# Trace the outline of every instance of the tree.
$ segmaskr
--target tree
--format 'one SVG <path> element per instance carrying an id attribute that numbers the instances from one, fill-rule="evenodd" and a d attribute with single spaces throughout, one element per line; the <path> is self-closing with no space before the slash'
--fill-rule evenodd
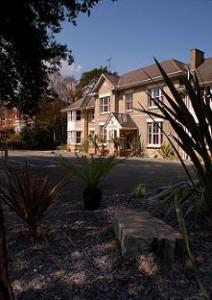
<path id="1" fill-rule="evenodd" d="M 32 115 L 38 109 L 40 101 L 49 95 L 49 74 L 56 70 L 60 63 L 61 59 L 68 59 L 69 63 L 73 62 L 73 58 L 69 49 L 56 41 L 55 36 L 61 29 L 61 23 L 66 20 L 75 24 L 77 16 L 81 12 L 90 14 L 90 10 L 101 0 L 27 0 L 20 0 L 16 1 L 10 0 L 0 0 L 0 100 L 4 104 L 17 107 L 21 113 Z M 5 261 L 6 251 L 6 243 L 3 219 L 3 212 L 0 206 L 0 241 L 3 243 L 0 246 L 0 279 L 4 280 L 3 285 L 0 283 L 0 296 L 2 300 L 11 299 L 10 286 L 7 274 L 7 265 L 1 263 Z"/>
<path id="2" fill-rule="evenodd" d="M 102 73 L 112 75 L 117 76 L 117 72 L 112 72 L 108 70 L 107 66 L 100 66 L 99 68 L 95 68 L 89 71 L 85 72 L 83 72 L 79 81 L 79 82 L 76 87 L 76 98 L 81 98 L 81 97 L 86 95 L 92 88 L 95 84 L 102 74 Z"/>
<path id="3" fill-rule="evenodd" d="M 59 98 L 57 96 L 50 101 L 48 99 L 44 101 L 40 104 L 39 111 L 39 112 L 36 116 L 36 123 L 39 124 L 47 126 L 53 133 L 53 138 L 54 142 L 59 142 L 63 140 L 65 140 L 65 136 L 66 118 L 66 114 L 61 114 L 61 109 L 65 107 L 66 103 Z"/>
<path id="4" fill-rule="evenodd" d="M 59 72 L 54 72 L 54 73 L 50 75 L 50 86 L 52 91 L 54 95 L 59 97 L 62 100 L 68 104 L 70 104 L 74 102 L 75 100 L 75 93 L 76 89 L 77 81 L 74 76 L 67 76 L 63 77 Z"/>
<path id="5" fill-rule="evenodd" d="M 21 0 L 17 1 L 9 0 L 0 0 L 0 98 L 6 104 L 16 106 L 21 112 L 32 115 L 39 105 L 39 101 L 49 93 L 48 85 L 49 81 L 49 74 L 56 70 L 62 59 L 68 59 L 69 63 L 73 63 L 73 58 L 70 51 L 66 45 L 61 44 L 56 41 L 55 36 L 61 29 L 61 23 L 66 20 L 76 25 L 76 19 L 79 13 L 86 13 L 90 14 L 90 10 L 101 0 L 56 0 L 52 1 L 48 0 Z"/>

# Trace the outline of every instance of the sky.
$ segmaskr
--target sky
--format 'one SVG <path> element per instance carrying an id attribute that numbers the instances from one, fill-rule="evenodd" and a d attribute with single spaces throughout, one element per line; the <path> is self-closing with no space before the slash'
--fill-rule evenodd
<path id="1" fill-rule="evenodd" d="M 97 6 L 92 9 L 90 17 L 84 14 L 80 14 L 77 20 L 77 27 L 64 21 L 62 32 L 56 36 L 58 41 L 67 44 L 72 51 L 75 62 L 69 67 L 66 62 L 62 63 L 62 72 L 63 76 L 74 75 L 78 80 L 82 72 L 88 71 L 93 68 L 106 65 L 113 71 L 117 71 L 119 75 L 126 73 L 129 71 L 152 64 L 154 56 L 160 61 L 173 58 L 184 62 L 188 62 L 190 58 L 190 49 L 197 48 L 205 52 L 205 57 L 212 57 L 212 0 L 117 0 L 115 3 L 110 0 L 102 0 Z"/>

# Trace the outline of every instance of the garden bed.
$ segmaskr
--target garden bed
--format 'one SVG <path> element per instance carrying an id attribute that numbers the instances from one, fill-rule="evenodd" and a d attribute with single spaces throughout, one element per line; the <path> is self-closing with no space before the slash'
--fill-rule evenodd
<path id="1" fill-rule="evenodd" d="M 128 195 L 117 195 L 110 197 L 105 197 L 101 209 L 95 212 L 86 212 L 82 211 L 80 202 L 66 202 L 51 210 L 43 223 L 43 229 L 45 233 L 43 241 L 36 245 L 31 244 L 27 233 L 12 213 L 7 214 L 9 249 L 9 271 L 13 288 L 18 300 L 40 299 L 49 300 L 69 300 L 118 299 L 122 300 L 126 299 L 203 299 L 196 283 L 190 264 L 179 261 L 171 266 L 166 265 L 151 253 L 139 256 L 132 262 L 125 261 L 121 258 L 119 246 L 113 236 L 111 220 L 111 215 L 115 208 L 125 207 L 138 210 L 149 209 L 155 204 L 143 199 L 135 199 Z M 199 264 L 202 277 L 205 286 L 212 296 L 211 280 L 212 276 L 212 257 L 211 253 L 212 245 L 212 222 L 207 221 L 203 224 L 199 222 L 195 223 L 190 221 L 187 226 L 191 234 L 192 248 Z M 174 217 L 167 220 L 171 225 L 175 225 Z"/>

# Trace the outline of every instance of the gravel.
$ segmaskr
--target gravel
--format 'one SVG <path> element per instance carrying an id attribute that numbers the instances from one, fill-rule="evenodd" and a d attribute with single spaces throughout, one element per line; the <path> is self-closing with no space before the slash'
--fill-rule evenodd
<path id="1" fill-rule="evenodd" d="M 31 300 L 35 299 L 44 300 L 97 300 L 158 299 L 187 299 L 191 300 L 203 299 L 196 283 L 190 263 L 178 261 L 171 265 L 167 265 L 152 253 L 146 253 L 131 260 L 123 259 L 120 255 L 119 246 L 113 235 L 111 221 L 111 215 L 115 208 L 122 207 L 131 208 L 139 211 L 144 209 L 149 210 L 154 206 L 154 201 L 147 198 L 135 199 L 130 194 L 116 195 L 103 198 L 101 209 L 95 212 L 87 212 L 82 210 L 81 203 L 77 202 L 65 202 L 51 209 L 42 224 L 43 240 L 37 244 L 32 243 L 26 230 L 11 212 L 7 213 L 9 257 L 9 271 L 13 287 L 17 300 Z M 202 281 L 212 297 L 212 291 L 211 281 L 212 275 L 212 220 L 196 221 L 188 221 L 188 227 L 192 244 L 192 248 L 199 265 Z M 165 220 L 173 225 L 176 221 L 174 217 Z"/>

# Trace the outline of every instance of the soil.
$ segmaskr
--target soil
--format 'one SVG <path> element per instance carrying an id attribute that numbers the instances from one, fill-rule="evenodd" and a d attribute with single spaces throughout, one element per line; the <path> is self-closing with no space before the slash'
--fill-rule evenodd
<path id="1" fill-rule="evenodd" d="M 124 207 L 139 210 L 150 210 L 153 204 L 146 199 L 135 199 L 129 194 L 104 197 L 100 210 L 93 212 L 83 211 L 82 204 L 77 201 L 64 202 L 51 209 L 42 223 L 43 239 L 37 243 L 33 244 L 26 229 L 13 213 L 6 211 L 8 234 L 9 260 L 9 273 L 11 278 L 13 289 L 18 300 L 93 300 L 156 299 L 180 299 L 187 299 L 191 300 L 203 299 L 197 284 L 189 261 L 178 261 L 171 265 L 166 263 L 152 253 L 146 253 L 131 260 L 121 258 L 119 245 L 113 236 L 111 220 L 114 209 L 118 207 Z M 187 222 L 193 251 L 198 263 L 202 280 L 206 289 L 212 298 L 212 287 L 211 283 L 212 273 L 212 221 L 206 219 L 202 221 L 193 219 Z M 176 226 L 176 221 L 174 217 L 164 218 L 170 224 Z"/>

